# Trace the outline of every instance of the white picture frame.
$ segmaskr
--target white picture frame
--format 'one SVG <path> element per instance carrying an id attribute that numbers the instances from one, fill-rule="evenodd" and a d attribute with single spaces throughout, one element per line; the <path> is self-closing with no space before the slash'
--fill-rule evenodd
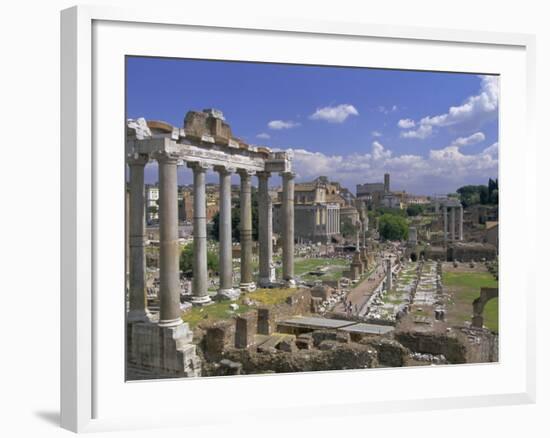
<path id="1" fill-rule="evenodd" d="M 530 35 L 333 22 L 243 16 L 229 21 L 214 14 L 195 16 L 180 11 L 122 9 L 106 7 L 80 6 L 61 11 L 61 102 L 62 106 L 61 157 L 61 426 L 76 432 L 171 426 L 193 426 L 212 419 L 212 410 L 219 425 L 229 421 L 234 414 L 261 420 L 274 407 L 287 418 L 351 414 L 418 409 L 432 409 L 527 403 L 535 401 L 535 340 L 534 299 L 534 272 L 527 262 L 516 259 L 513 253 L 531 251 L 535 243 L 536 227 L 520 227 L 531 220 L 525 208 L 512 209 L 507 199 L 514 198 L 536 206 L 533 124 L 534 116 L 534 37 Z M 123 332 L 123 307 L 112 306 L 105 286 L 119 287 L 120 278 L 103 270 L 105 242 L 123 238 L 123 204 L 113 212 L 109 207 L 117 205 L 123 187 L 122 156 L 110 160 L 98 145 L 113 140 L 112 151 L 123 150 L 123 123 L 117 133 L 106 133 L 101 126 L 103 118 L 111 117 L 101 110 L 107 104 L 116 116 L 124 97 L 120 95 L 120 53 L 181 57 L 180 50 L 191 50 L 188 56 L 216 57 L 216 47 L 206 47 L 224 32 L 239 41 L 238 48 L 249 55 L 231 52 L 227 58 L 246 56 L 246 60 L 276 59 L 278 50 L 263 54 L 257 40 L 274 43 L 285 49 L 289 63 L 300 59 L 289 49 L 292 41 L 310 45 L 308 64 L 324 58 L 345 66 L 335 48 L 343 45 L 382 44 L 400 54 L 400 60 L 384 64 L 380 49 L 373 49 L 373 67 L 420 68 L 409 52 L 441 53 L 423 60 L 424 69 L 445 69 L 502 74 L 500 182 L 501 190 L 501 290 L 502 359 L 500 363 L 403 370 L 395 369 L 335 372 L 277 376 L 262 376 L 127 383 L 120 379 L 120 357 L 107 364 L 104 359 L 118 350 Z M 208 416 L 170 399 L 170 388 L 182 387 L 200 402 L 216 392 L 221 394 L 219 402 L 213 402 Z M 399 381 L 403 372 L 411 382 L 429 375 L 435 386 L 427 390 L 416 387 L 384 390 L 379 381 Z M 177 47 L 172 38 L 180 32 L 200 32 L 205 47 Z M 158 401 L 149 417 L 129 402 L 139 395 Z M 302 385 L 310 392 L 283 406 L 280 400 L 284 390 Z M 345 387 L 362 375 L 358 391 L 339 399 L 335 388 Z M 255 394 L 270 393 L 266 406 L 258 406 L 243 394 Z M 105 228 L 105 210 L 112 214 L 113 227 Z M 456 385 L 454 380 L 474 378 L 470 384 Z M 112 255 L 119 264 L 123 246 Z M 519 152 L 511 146 L 519 141 L 523 143 Z M 114 340 L 106 340 L 105 332 L 112 331 Z M 510 290 L 521 291 L 521 295 L 511 297 Z M 123 110 L 114 124 L 123 122 Z M 106 191 L 118 183 L 121 190 Z M 512 343 L 518 348 L 514 355 L 510 354 Z M 316 390 L 321 381 L 324 387 L 322 392 Z M 513 321 L 515 330 L 505 329 Z M 373 389 L 360 392 L 361 385 Z M 117 61 L 105 68 L 108 59 Z M 227 404 L 237 396 L 239 403 Z M 516 237 L 521 230 L 524 239 Z"/>

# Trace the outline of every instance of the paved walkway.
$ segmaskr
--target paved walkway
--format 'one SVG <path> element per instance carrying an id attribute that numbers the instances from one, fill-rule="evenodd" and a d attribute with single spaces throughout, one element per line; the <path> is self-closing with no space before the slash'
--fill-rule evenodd
<path id="1" fill-rule="evenodd" d="M 358 315 L 361 309 L 384 278 L 384 269 L 381 263 L 379 264 L 374 272 L 353 289 L 349 293 L 346 298 L 346 302 L 351 302 L 352 306 L 352 315 Z M 340 313 L 344 316 L 346 313 L 344 305 L 341 301 L 335 307 L 333 310 L 334 313 Z"/>

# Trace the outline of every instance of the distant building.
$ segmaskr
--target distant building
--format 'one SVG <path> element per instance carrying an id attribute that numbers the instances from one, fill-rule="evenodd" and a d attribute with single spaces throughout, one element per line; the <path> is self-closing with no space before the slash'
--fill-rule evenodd
<path id="1" fill-rule="evenodd" d="M 431 203 L 431 201 L 430 197 L 421 195 L 416 195 L 408 194 L 406 198 L 406 204 L 409 205 L 427 205 Z"/>
<path id="2" fill-rule="evenodd" d="M 158 213 L 159 209 L 158 207 L 159 193 L 159 189 L 158 185 L 146 185 L 145 189 L 146 201 L 146 220 L 148 224 L 150 224 L 158 221 L 159 218 Z"/>
<path id="3" fill-rule="evenodd" d="M 365 202 L 369 206 L 377 207 L 381 205 L 381 202 L 385 194 L 389 194 L 390 190 L 390 175 L 386 173 L 384 176 L 384 182 L 380 182 L 360 184 L 356 185 L 356 195 L 357 199 Z"/>
<path id="4" fill-rule="evenodd" d="M 387 208 L 396 209 L 403 209 L 405 204 L 402 201 L 402 197 L 394 194 L 385 194 L 382 198 L 380 202 L 380 205 Z"/>
<path id="5" fill-rule="evenodd" d="M 310 182 L 300 183 L 295 184 L 295 191 L 294 195 L 295 205 L 294 213 L 295 219 L 295 238 L 299 241 L 306 241 L 327 243 L 340 237 L 340 216 L 341 206 L 345 206 L 347 201 L 341 195 L 342 189 L 339 183 L 330 182 L 326 177 L 321 176 Z M 282 200 L 282 191 L 279 191 L 277 201 L 274 205 L 273 214 L 273 228 L 276 233 L 280 232 L 282 224 L 280 204 Z"/>
<path id="6" fill-rule="evenodd" d="M 356 185 L 356 195 L 357 199 L 364 202 L 368 206 L 372 208 L 382 207 L 393 208 L 404 208 L 406 201 L 406 192 L 391 192 L 390 187 L 390 174 L 386 173 L 384 175 L 384 182 L 380 182 L 360 184 Z"/>
<path id="7" fill-rule="evenodd" d="M 194 198 L 192 188 L 187 187 L 183 187 L 180 192 L 181 199 L 179 201 L 179 220 L 193 223 L 194 206 L 193 204 Z M 207 185 L 206 196 L 206 216 L 207 222 L 210 222 L 219 210 L 219 193 L 218 186 L 213 184 Z"/>

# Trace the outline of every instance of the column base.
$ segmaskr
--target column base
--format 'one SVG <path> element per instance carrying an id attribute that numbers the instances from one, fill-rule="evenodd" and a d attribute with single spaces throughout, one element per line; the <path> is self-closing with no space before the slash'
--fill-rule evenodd
<path id="1" fill-rule="evenodd" d="M 183 319 L 182 321 L 181 317 L 176 318 L 171 320 L 159 320 L 158 325 L 160 327 L 175 327 L 180 325 L 183 324 Z"/>
<path id="2" fill-rule="evenodd" d="M 205 295 L 203 296 L 192 296 L 191 300 L 190 300 L 193 306 L 203 306 L 212 303 L 212 301 L 209 295 Z"/>
<path id="3" fill-rule="evenodd" d="M 269 277 L 261 277 L 258 282 L 258 286 L 262 288 L 266 288 L 273 287 L 273 279 Z"/>
<path id="4" fill-rule="evenodd" d="M 219 289 L 216 297 L 222 300 L 229 300 L 233 301 L 239 298 L 240 296 L 240 289 L 228 288 L 226 289 Z"/>
<path id="5" fill-rule="evenodd" d="M 132 310 L 127 313 L 127 322 L 132 323 L 146 322 L 150 322 L 152 318 L 152 317 L 148 310 L 146 309 L 144 310 Z"/>
<path id="6" fill-rule="evenodd" d="M 253 282 L 249 283 L 241 283 L 239 286 L 240 290 L 243 292 L 251 292 L 255 290 L 256 290 L 256 284 Z"/>
<path id="7" fill-rule="evenodd" d="M 284 279 L 283 282 L 286 288 L 296 288 L 297 286 L 296 281 L 293 279 Z"/>

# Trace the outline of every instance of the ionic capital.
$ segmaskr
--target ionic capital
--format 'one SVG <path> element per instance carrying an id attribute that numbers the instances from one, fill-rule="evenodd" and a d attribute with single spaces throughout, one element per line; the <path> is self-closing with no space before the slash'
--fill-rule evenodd
<path id="1" fill-rule="evenodd" d="M 294 172 L 290 171 L 291 172 L 281 172 L 280 174 L 283 179 L 291 180 L 295 178 L 296 174 Z"/>
<path id="2" fill-rule="evenodd" d="M 256 174 L 259 179 L 263 179 L 267 180 L 271 175 L 271 172 L 263 171 L 259 172 L 256 173 L 258 174 Z"/>
<path id="3" fill-rule="evenodd" d="M 218 166 L 214 166 L 213 169 L 213 170 L 219 173 L 222 175 L 232 174 L 236 172 L 236 168 L 234 167 L 222 165 Z"/>
<path id="4" fill-rule="evenodd" d="M 205 162 L 199 161 L 195 161 L 197 162 L 187 162 L 187 167 L 192 169 L 195 172 L 205 172 L 211 168 L 212 166 L 209 164 Z"/>
<path id="5" fill-rule="evenodd" d="M 161 164 L 175 164 L 177 165 L 180 159 L 176 154 L 165 151 L 157 151 L 152 154 L 152 158 L 156 160 Z"/>
<path id="6" fill-rule="evenodd" d="M 248 178 L 248 179 L 256 173 L 256 171 L 248 169 L 238 169 L 237 172 L 241 177 L 245 179 Z"/>
<path id="7" fill-rule="evenodd" d="M 127 161 L 128 165 L 133 166 L 145 166 L 149 160 L 149 155 L 145 154 L 132 153 L 127 155 Z"/>

